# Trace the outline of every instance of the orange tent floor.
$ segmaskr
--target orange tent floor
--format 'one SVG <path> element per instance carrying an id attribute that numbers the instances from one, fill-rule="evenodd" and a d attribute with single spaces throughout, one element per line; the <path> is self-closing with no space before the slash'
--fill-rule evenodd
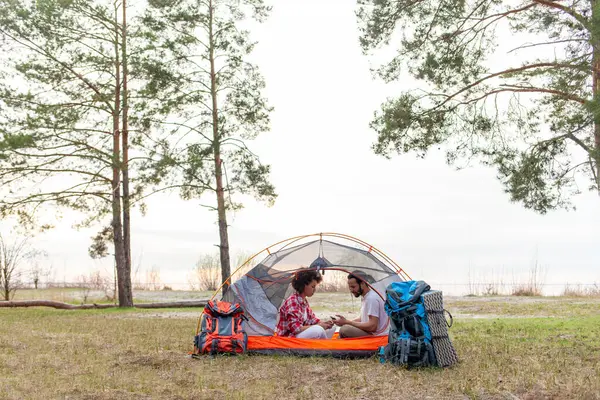
<path id="1" fill-rule="evenodd" d="M 247 350 L 249 353 L 268 354 L 322 355 L 345 356 L 370 356 L 377 353 L 380 346 L 385 346 L 388 342 L 388 336 L 374 336 L 355 338 L 340 339 L 336 333 L 332 339 L 300 339 L 293 337 L 265 336 L 248 336 Z"/>

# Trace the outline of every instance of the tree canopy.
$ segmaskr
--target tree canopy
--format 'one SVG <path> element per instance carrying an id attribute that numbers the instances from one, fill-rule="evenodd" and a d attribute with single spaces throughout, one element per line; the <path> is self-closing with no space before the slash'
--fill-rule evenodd
<path id="1" fill-rule="evenodd" d="M 591 190 L 598 190 L 600 185 L 600 114 L 598 85 L 600 80 L 600 2 L 575 0 L 564 2 L 544 0 L 506 1 L 492 0 L 398 0 L 359 0 L 358 16 L 361 28 L 360 42 L 365 53 L 388 46 L 397 46 L 397 55 L 376 70 L 378 77 L 388 82 L 406 79 L 407 75 L 421 82 L 419 90 L 405 91 L 385 102 L 370 124 L 379 136 L 373 148 L 376 153 L 389 157 L 393 153 L 416 152 L 422 156 L 431 148 L 444 146 L 449 164 L 474 159 L 496 168 L 510 198 L 542 214 L 552 209 L 571 206 L 571 195 L 579 193 L 582 182 Z M 501 66 L 488 62 L 500 43 L 498 32 L 511 32 L 500 40 L 510 41 L 522 61 L 518 64 Z"/>

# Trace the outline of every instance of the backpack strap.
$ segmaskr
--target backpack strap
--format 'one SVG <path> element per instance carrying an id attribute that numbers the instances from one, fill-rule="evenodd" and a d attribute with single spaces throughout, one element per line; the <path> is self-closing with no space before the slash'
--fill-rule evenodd
<path id="1" fill-rule="evenodd" d="M 447 320 L 446 319 L 446 323 L 448 327 L 451 327 L 453 324 L 453 318 L 451 314 L 448 310 L 444 309 L 443 312 L 447 313 L 450 318 L 450 322 L 449 324 Z"/>
<path id="2" fill-rule="evenodd" d="M 218 338 L 213 338 L 212 341 L 210 354 L 212 355 L 216 355 L 218 350 L 218 346 L 219 340 Z"/>
<path id="3" fill-rule="evenodd" d="M 400 363 L 405 365 L 408 364 L 409 357 L 410 353 L 410 339 L 402 339 L 400 343 L 401 347 L 400 358 Z"/>
<path id="4" fill-rule="evenodd" d="M 424 334 L 423 326 L 422 325 L 419 317 L 415 314 L 412 317 L 414 325 L 415 331 L 415 336 L 418 337 L 422 337 Z"/>

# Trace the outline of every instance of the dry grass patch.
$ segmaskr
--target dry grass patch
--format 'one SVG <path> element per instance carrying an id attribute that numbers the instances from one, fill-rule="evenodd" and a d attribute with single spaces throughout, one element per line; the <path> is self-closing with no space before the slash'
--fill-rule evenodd
<path id="1" fill-rule="evenodd" d="M 561 297 L 510 297 L 450 297 L 445 299 L 445 307 L 456 317 L 503 317 L 580 317 L 600 315 L 600 299 L 590 298 L 572 300 Z"/>
<path id="2" fill-rule="evenodd" d="M 0 392 L 3 399 L 304 399 L 377 399 L 381 398 L 502 399 L 582 398 L 600 399 L 600 317 L 587 314 L 578 318 L 536 318 L 483 320 L 458 319 L 450 331 L 461 361 L 458 366 L 448 369 L 407 370 L 389 365 L 381 365 L 376 358 L 357 360 L 341 360 L 326 358 L 305 358 L 278 356 L 207 357 L 197 360 L 188 357 L 195 329 L 196 318 L 182 318 L 179 310 L 108 310 L 70 311 L 39 309 L 0 309 Z"/>
<path id="3" fill-rule="evenodd" d="M 14 300 L 47 300 L 78 304 L 82 302 L 85 296 L 88 302 L 106 302 L 106 297 L 103 291 L 95 290 L 91 290 L 83 288 L 46 288 L 44 289 L 20 289 L 15 292 Z"/>
<path id="4" fill-rule="evenodd" d="M 85 295 L 88 303 L 107 303 L 105 292 L 97 290 L 91 290 L 84 288 L 66 288 L 52 287 L 54 288 L 36 289 L 21 289 L 16 291 L 14 300 L 46 300 L 59 301 L 68 303 L 79 304 L 83 302 Z M 140 303 L 168 301 L 193 300 L 206 299 L 212 296 L 213 292 L 207 291 L 186 291 L 158 290 L 154 291 L 148 290 L 137 290 L 134 294 L 134 301 Z"/>
<path id="5" fill-rule="evenodd" d="M 541 289 L 528 285 L 518 285 L 513 289 L 512 294 L 514 296 L 542 296 L 543 293 L 542 293 Z"/>
<path id="6" fill-rule="evenodd" d="M 561 296 L 568 297 L 596 297 L 600 298 L 600 284 L 586 285 L 577 284 L 575 285 L 571 285 L 567 284 Z"/>

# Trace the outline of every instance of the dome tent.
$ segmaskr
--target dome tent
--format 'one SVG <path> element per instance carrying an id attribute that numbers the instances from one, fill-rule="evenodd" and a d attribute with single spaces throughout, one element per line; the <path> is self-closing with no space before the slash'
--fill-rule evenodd
<path id="1" fill-rule="evenodd" d="M 367 284 L 385 301 L 385 288 L 392 282 L 411 280 L 409 276 L 392 260 L 381 251 L 361 240 L 347 235 L 335 233 L 318 233 L 294 237 L 277 243 L 256 254 L 240 266 L 226 281 L 231 286 L 221 300 L 229 302 L 236 302 L 241 305 L 247 318 L 242 326 L 248 335 L 248 352 L 271 353 L 285 350 L 289 352 L 314 354 L 323 353 L 331 354 L 335 352 L 345 354 L 360 350 L 361 353 L 373 354 L 378 346 L 386 343 L 388 336 L 337 340 L 284 338 L 273 336 L 277 324 L 278 310 L 282 303 L 293 291 L 291 281 L 297 271 L 308 269 L 319 271 L 324 275 L 329 271 L 341 271 L 345 273 L 356 273 L 366 278 Z M 240 270 L 266 253 L 265 257 L 237 280 L 233 281 L 232 277 Z M 212 297 L 214 299 L 221 291 L 222 285 Z"/>

